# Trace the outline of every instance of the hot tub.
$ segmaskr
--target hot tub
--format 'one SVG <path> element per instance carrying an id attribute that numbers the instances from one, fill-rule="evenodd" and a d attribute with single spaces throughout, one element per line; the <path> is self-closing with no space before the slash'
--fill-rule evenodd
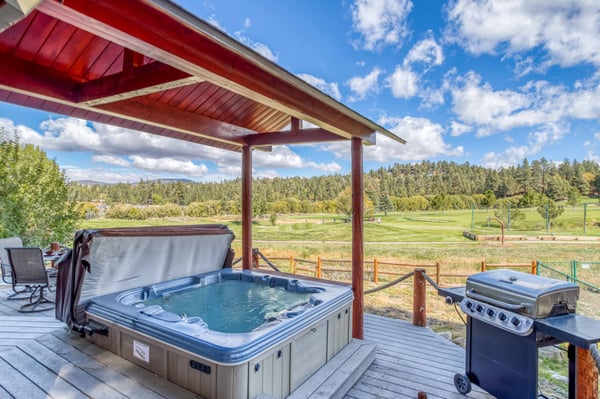
<path id="1" fill-rule="evenodd" d="M 71 277 L 59 276 L 57 295 L 73 299 L 71 304 L 60 303 L 56 311 L 75 329 L 86 333 L 86 339 L 162 376 L 206 398 L 254 398 L 262 394 L 283 399 L 349 343 L 351 336 L 353 294 L 349 286 L 277 273 L 233 270 L 230 266 L 229 243 L 233 236 L 223 239 L 221 229 L 216 229 L 216 235 L 186 236 L 162 236 L 158 241 L 155 235 L 123 234 L 122 229 L 117 232 L 95 232 L 82 251 L 86 256 L 73 254 Z M 156 263 L 156 253 L 169 252 L 183 265 Z M 192 257 L 182 256 L 180 250 L 191 245 L 196 251 Z M 85 258 L 89 260 L 79 268 L 72 266 Z M 196 253 L 203 245 L 210 255 Z M 119 254 L 117 266 L 115 256 L 107 257 L 107 250 L 112 254 Z M 68 295 L 63 294 L 73 287 L 80 287 Z M 177 278 L 164 280 L 164 275 L 173 275 Z M 68 308 L 70 316 L 60 310 Z M 190 269 L 201 273 L 189 274 Z"/>

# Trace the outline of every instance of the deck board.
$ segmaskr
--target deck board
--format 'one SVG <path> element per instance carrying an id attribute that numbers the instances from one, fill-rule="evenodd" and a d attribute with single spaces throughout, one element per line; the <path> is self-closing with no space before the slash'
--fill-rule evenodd
<path id="1" fill-rule="evenodd" d="M 29 315 L 16 312 L 23 301 L 9 301 L 5 299 L 9 291 L 0 289 L 0 398 L 19 398 L 32 399 L 52 397 L 59 398 L 130 398 L 141 397 L 151 399 L 177 398 L 192 399 L 198 396 L 172 383 L 69 332 L 64 323 L 55 320 L 52 310 Z M 430 328 L 416 327 L 407 322 L 374 315 L 365 314 L 365 341 L 377 344 L 375 360 L 346 394 L 346 399 L 405 398 L 415 399 L 420 391 L 427 393 L 428 399 L 494 399 L 474 385 L 473 391 L 467 395 L 460 395 L 454 388 L 453 379 L 454 373 L 464 373 L 464 350 L 436 334 Z"/>

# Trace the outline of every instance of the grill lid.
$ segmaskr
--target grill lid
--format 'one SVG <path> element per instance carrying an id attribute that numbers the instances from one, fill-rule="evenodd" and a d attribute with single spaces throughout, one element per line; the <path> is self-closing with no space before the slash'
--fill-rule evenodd
<path id="1" fill-rule="evenodd" d="M 506 269 L 498 269 L 474 274 L 467 278 L 466 287 L 466 296 L 487 302 L 536 318 L 548 317 L 554 315 L 574 312 L 579 295 L 579 287 L 569 282 Z"/>

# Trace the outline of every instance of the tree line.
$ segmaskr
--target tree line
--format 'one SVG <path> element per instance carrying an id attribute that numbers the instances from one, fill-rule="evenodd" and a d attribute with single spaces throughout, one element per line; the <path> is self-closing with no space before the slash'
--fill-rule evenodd
<path id="1" fill-rule="evenodd" d="M 473 207 L 530 207 L 562 201 L 576 202 L 582 196 L 597 195 L 600 190 L 600 165 L 594 161 L 571 161 L 567 159 L 558 164 L 542 158 L 531 162 L 525 159 L 517 166 L 498 169 L 487 168 L 466 163 L 460 164 L 448 161 L 425 161 L 414 164 L 396 164 L 367 172 L 364 179 L 366 215 L 374 212 L 461 209 Z M 70 183 L 69 188 L 74 198 L 87 205 L 80 208 L 81 212 L 93 210 L 99 202 L 107 204 L 110 210 L 108 215 L 121 218 L 142 219 L 164 215 L 210 216 L 224 214 L 239 214 L 241 210 L 241 179 L 220 182 L 200 183 L 179 181 L 168 182 L 140 180 L 136 183 L 122 183 L 110 185 Z M 254 179 L 253 184 L 253 211 L 255 215 L 294 213 L 347 213 L 347 191 L 352 179 L 349 175 L 336 174 L 327 176 Z"/>
<path id="2" fill-rule="evenodd" d="M 68 243 L 72 241 L 73 234 L 77 221 L 76 204 L 75 199 L 71 197 L 66 178 L 56 162 L 47 158 L 46 153 L 33 145 L 21 145 L 16 134 L 10 134 L 0 128 L 0 238 L 15 236 L 21 237 L 25 245 L 45 246 L 54 241 Z"/>

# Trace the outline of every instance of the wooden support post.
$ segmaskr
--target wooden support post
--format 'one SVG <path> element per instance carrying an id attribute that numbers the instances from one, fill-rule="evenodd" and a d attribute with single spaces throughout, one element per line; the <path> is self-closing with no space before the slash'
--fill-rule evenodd
<path id="1" fill-rule="evenodd" d="M 297 272 L 297 260 L 294 259 L 292 266 L 292 274 L 296 274 Z"/>
<path id="2" fill-rule="evenodd" d="M 531 273 L 535 275 L 537 274 L 537 261 L 535 260 L 533 261 L 532 262 L 532 269 Z"/>
<path id="3" fill-rule="evenodd" d="M 363 262 L 364 254 L 363 188 L 363 153 L 362 140 L 355 137 L 351 139 L 352 201 L 352 286 L 354 297 L 352 317 L 352 338 L 363 339 L 364 333 L 364 293 L 363 289 L 364 281 L 364 266 Z"/>
<path id="4" fill-rule="evenodd" d="M 487 271 L 486 270 L 486 263 L 484 259 L 481 264 L 481 272 Z"/>
<path id="5" fill-rule="evenodd" d="M 292 274 L 295 274 L 295 270 L 294 259 L 292 255 L 290 255 L 290 270 Z"/>
<path id="6" fill-rule="evenodd" d="M 440 285 L 440 272 L 441 266 L 440 262 L 436 262 L 436 277 L 435 281 L 437 286 L 439 287 Z"/>
<path id="7" fill-rule="evenodd" d="M 373 277 L 373 282 L 377 284 L 378 282 L 378 261 L 376 257 L 374 260 Z"/>
<path id="8" fill-rule="evenodd" d="M 321 256 L 318 256 L 317 261 L 316 276 L 317 278 L 321 278 L 322 276 L 321 272 L 322 266 L 322 261 Z"/>
<path id="9" fill-rule="evenodd" d="M 576 368 L 577 372 L 577 399 L 598 399 L 598 371 L 590 351 L 582 348 L 577 348 L 577 364 Z"/>
<path id="10" fill-rule="evenodd" d="M 426 326 L 426 282 L 423 269 L 415 269 L 414 272 L 413 304 L 413 325 L 418 326 Z"/>
<path id="11" fill-rule="evenodd" d="M 249 145 L 242 148 L 242 205 L 241 203 L 242 211 L 242 267 L 245 271 L 251 269 L 252 265 L 252 149 Z"/>

